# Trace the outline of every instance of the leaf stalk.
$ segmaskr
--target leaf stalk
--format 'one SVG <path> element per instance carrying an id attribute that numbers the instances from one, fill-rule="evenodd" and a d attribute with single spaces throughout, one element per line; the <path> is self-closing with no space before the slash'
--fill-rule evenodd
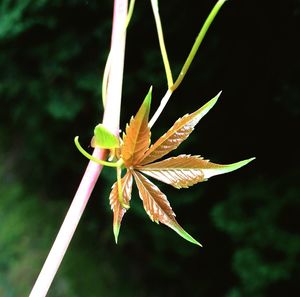
<path id="1" fill-rule="evenodd" d="M 203 25 L 200 31 L 190 52 L 182 68 L 178 77 L 175 82 L 171 87 L 172 91 L 176 90 L 181 83 L 187 72 L 199 48 L 208 30 L 220 9 L 227 0 L 219 0 L 215 5 L 208 16 Z"/>
<path id="2" fill-rule="evenodd" d="M 79 138 L 77 135 L 74 139 L 74 142 L 77 148 L 84 156 L 90 160 L 95 162 L 101 165 L 110 167 L 114 167 L 116 168 L 122 166 L 123 162 L 121 159 L 117 162 L 109 162 L 102 160 L 98 159 L 94 157 L 82 148 L 82 147 L 79 142 Z"/>
<path id="3" fill-rule="evenodd" d="M 167 81 L 168 85 L 168 88 L 171 88 L 173 84 L 173 79 L 169 61 L 165 45 L 164 39 L 162 26 L 160 17 L 159 12 L 158 4 L 158 0 L 151 0 L 151 4 L 154 16 L 158 36 L 159 44 L 161 52 L 163 62 L 166 74 Z"/>
<path id="4" fill-rule="evenodd" d="M 158 5 L 158 0 L 151 0 L 152 7 L 156 24 L 158 35 L 161 53 L 164 65 L 168 83 L 168 89 L 161 101 L 159 106 L 149 122 L 149 127 L 151 128 L 157 120 L 168 102 L 172 94 L 179 86 L 183 80 L 197 52 L 208 30 L 220 9 L 227 0 L 219 0 L 215 5 L 208 16 L 201 29 L 183 66 L 174 84 L 173 80 L 167 53 L 164 42 L 163 34 L 160 19 Z"/>

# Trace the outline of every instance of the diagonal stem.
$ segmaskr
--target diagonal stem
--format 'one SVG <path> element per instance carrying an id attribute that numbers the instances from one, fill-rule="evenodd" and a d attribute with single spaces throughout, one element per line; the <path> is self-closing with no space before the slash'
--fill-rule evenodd
<path id="1" fill-rule="evenodd" d="M 87 203 L 102 169 L 102 165 L 97 164 L 91 160 L 87 167 L 80 184 L 57 236 L 40 273 L 30 293 L 30 297 L 44 297 L 47 293 L 72 238 Z M 124 30 L 127 14 L 127 0 L 114 0 L 114 11 L 111 48 L 111 60 L 109 78 L 107 89 L 107 99 L 103 119 L 103 124 L 112 132 L 117 136 L 119 133 L 120 106 L 121 100 L 124 60 L 126 34 L 126 30 Z M 97 159 L 105 159 L 107 151 L 96 148 L 93 153 L 93 157 Z"/>
<path id="2" fill-rule="evenodd" d="M 198 35 L 188 56 L 174 84 L 171 85 L 162 99 L 158 108 L 152 117 L 149 123 L 149 127 L 151 128 L 157 120 L 168 102 L 173 92 L 178 88 L 185 76 L 199 48 L 208 30 L 219 11 L 223 5 L 227 0 L 218 0 L 218 1 L 213 8 L 204 23 Z M 167 59 L 167 55 L 163 50 L 161 46 L 162 56 L 165 64 L 164 56 Z M 157 0 L 151 0 L 152 5 L 157 5 Z M 159 18 L 158 7 L 156 7 L 156 13 L 158 16 L 154 19 Z M 165 65 L 166 72 L 168 72 L 166 67 Z M 168 60 L 166 60 L 167 64 L 168 66 Z M 170 81 L 168 78 L 168 85 Z M 168 71 L 171 73 L 171 70 Z M 159 34 L 159 29 L 158 32 Z M 162 41 L 163 43 L 163 38 Z"/>
<path id="3" fill-rule="evenodd" d="M 30 297 L 45 297 L 52 282 L 69 245 L 84 210 L 91 194 L 102 169 L 102 166 L 90 161 L 87 167 L 76 193 L 70 206 L 66 216 L 54 242 L 36 282 L 30 294 Z M 104 159 L 105 155 L 106 155 L 105 150 L 95 149 L 93 155 L 95 158 Z"/>
<path id="4" fill-rule="evenodd" d="M 102 83 L 102 101 L 104 107 L 106 103 L 107 92 L 108 82 L 110 73 L 111 61 L 111 53 L 109 52 L 106 63 L 103 76 Z M 124 28 L 125 32 L 127 28 L 128 27 L 131 20 L 135 4 L 135 0 L 131 0 L 130 3 L 128 10 L 128 13 L 126 19 L 126 24 Z"/>
<path id="5" fill-rule="evenodd" d="M 173 85 L 173 81 L 172 72 L 170 66 L 166 48 L 165 45 L 163 33 L 162 26 L 160 18 L 158 4 L 158 0 L 151 0 L 151 3 L 157 31 L 161 53 L 165 70 L 167 79 L 168 87 L 169 88 Z"/>
<path id="6" fill-rule="evenodd" d="M 216 16 L 219 11 L 223 5 L 227 0 L 219 0 L 215 5 L 208 16 L 203 25 L 198 35 L 190 52 L 181 70 L 179 75 L 174 84 L 169 88 L 173 91 L 176 90 L 182 81 L 186 74 L 203 40 L 209 28 Z"/>

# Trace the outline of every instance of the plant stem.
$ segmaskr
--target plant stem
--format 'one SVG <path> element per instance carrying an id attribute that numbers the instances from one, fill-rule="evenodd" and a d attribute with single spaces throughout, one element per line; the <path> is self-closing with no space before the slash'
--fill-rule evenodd
<path id="1" fill-rule="evenodd" d="M 171 70 L 165 45 L 163 34 L 163 32 L 160 18 L 158 4 L 158 0 L 151 0 L 151 3 L 155 21 L 156 25 L 159 42 L 162 57 L 165 70 L 167 79 L 168 87 L 168 88 L 172 87 L 173 83 L 173 79 Z"/>
<path id="2" fill-rule="evenodd" d="M 87 203 L 102 169 L 102 166 L 90 160 L 80 184 L 57 236 L 40 273 L 30 294 L 30 297 L 45 297 L 67 249 L 78 224 Z M 127 0 L 114 0 L 114 11 L 112 32 L 111 53 L 111 59 L 109 79 L 107 87 L 107 97 L 103 119 L 103 124 L 112 132 L 117 136 L 119 133 L 120 108 L 123 76 L 124 58 L 126 35 L 125 25 L 127 14 Z M 96 148 L 93 153 L 93 157 L 103 160 L 106 156 L 106 151 Z"/>
<path id="3" fill-rule="evenodd" d="M 185 62 L 179 75 L 174 84 L 171 85 L 162 99 L 158 108 L 154 114 L 149 122 L 149 127 L 151 128 L 159 117 L 166 105 L 170 98 L 172 94 L 178 87 L 181 83 L 187 72 L 196 54 L 198 49 L 202 42 L 206 34 L 206 33 L 214 19 L 217 14 L 226 0 L 219 0 L 215 5 L 204 23 L 198 35 L 188 56 Z M 159 16 L 157 0 L 151 0 L 152 5 L 156 23 L 157 27 L 158 34 L 160 42 L 161 52 L 165 67 L 166 73 L 167 73 L 168 83 L 171 81 L 168 77 L 168 72 L 171 76 L 171 72 L 168 60 L 166 51 L 164 47 L 163 37 L 162 33 L 160 20 Z"/>
<path id="4" fill-rule="evenodd" d="M 127 17 L 126 22 L 126 28 L 127 28 L 131 20 L 134 8 L 135 2 L 135 0 L 130 0 L 130 4 L 129 5 Z"/>
<path id="5" fill-rule="evenodd" d="M 111 60 L 111 53 L 109 52 L 106 63 L 102 80 L 102 102 L 104 107 L 106 103 L 107 91 L 107 87 L 109 78 L 110 70 L 111 64 L 110 66 Z M 125 29 L 126 30 L 129 24 L 130 23 L 134 8 L 135 2 L 135 0 L 131 0 L 130 3 L 126 20 L 126 24 Z"/>
<path id="6" fill-rule="evenodd" d="M 67 249 L 78 224 L 92 191 L 101 172 L 102 166 L 90 161 L 87 167 L 80 184 L 61 227 L 45 262 L 42 269 L 30 294 L 30 297 L 44 297 L 47 293 Z M 93 155 L 95 157 L 100 159 L 105 157 L 105 150 L 95 149 Z"/>
<path id="7" fill-rule="evenodd" d="M 105 127 L 113 133 L 118 136 L 119 134 L 120 110 L 121 106 L 122 88 L 123 81 L 124 59 L 125 53 L 126 31 L 127 8 L 128 0 L 115 0 L 113 21 L 112 40 L 110 54 L 111 57 L 109 76 L 106 98 L 108 99 L 105 103 L 105 110 L 103 118 L 103 123 Z"/>
<path id="8" fill-rule="evenodd" d="M 74 140 L 76 146 L 79 151 L 87 158 L 101 165 L 105 166 L 112 167 L 116 168 L 119 167 L 119 162 L 108 162 L 101 159 L 98 159 L 89 154 L 88 152 L 83 149 L 78 140 L 79 139 L 77 135 Z"/>
<path id="9" fill-rule="evenodd" d="M 217 14 L 226 0 L 219 0 L 215 5 L 211 11 L 205 22 L 202 27 L 190 52 L 187 59 L 182 68 L 178 77 L 173 85 L 172 87 L 171 85 L 171 90 L 173 91 L 178 88 L 178 87 L 182 81 L 188 70 L 196 54 L 198 49 L 202 42 L 206 34 L 206 33 L 214 19 Z"/>
<path id="10" fill-rule="evenodd" d="M 102 79 L 102 100 L 103 106 L 104 108 L 106 103 L 107 97 L 107 87 L 109 78 L 110 66 L 111 60 L 110 51 L 109 53 L 106 62 Z"/>
<path id="11" fill-rule="evenodd" d="M 151 129 L 152 127 L 159 117 L 165 107 L 173 92 L 172 90 L 168 89 L 166 93 L 162 99 L 158 108 L 152 117 L 148 124 L 148 125 Z"/>

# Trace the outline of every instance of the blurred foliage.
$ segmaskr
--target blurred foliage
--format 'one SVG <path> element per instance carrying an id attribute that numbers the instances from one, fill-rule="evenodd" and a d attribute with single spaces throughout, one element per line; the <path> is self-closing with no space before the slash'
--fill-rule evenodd
<path id="1" fill-rule="evenodd" d="M 58 229 L 68 205 L 66 202 L 48 201 L 42 199 L 35 194 L 31 193 L 18 182 L 8 180 L 1 174 L 1 180 L 5 181 L 5 187 L 0 185 L 0 219 L 1 223 L 0 236 L 1 249 L 0 260 L 0 295 L 5 297 L 16 296 L 27 296 L 43 263 Z M 122 287 L 113 279 L 122 277 L 121 274 L 116 276 L 119 272 L 111 268 L 113 262 L 117 266 L 117 256 L 111 260 L 105 255 L 110 248 L 108 242 L 111 238 L 105 235 L 100 242 L 92 242 L 84 234 L 99 233 L 99 229 L 90 222 L 85 222 L 84 227 L 78 233 L 66 258 L 65 262 L 52 286 L 49 296 L 99 296 L 103 295 L 110 296 L 118 296 Z M 95 257 L 89 256 L 97 246 Z M 83 266 L 88 268 L 83 274 Z M 110 286 L 113 281 L 113 290 Z M 124 290 L 123 296 L 127 296 Z M 85 240 L 89 243 L 84 245 Z"/>
<path id="2" fill-rule="evenodd" d="M 217 226 L 222 230 L 229 234 L 235 244 L 236 249 L 233 255 L 233 268 L 236 273 L 241 279 L 240 285 L 227 296 L 266 296 L 268 290 L 270 297 L 278 293 L 278 284 L 284 285 L 291 285 L 293 277 L 300 278 L 299 261 L 300 257 L 299 216 L 300 210 L 299 189 L 296 187 L 298 175 L 290 175 L 288 177 L 282 177 L 279 182 L 269 181 L 263 178 L 255 180 L 248 184 L 238 185 L 232 188 L 229 193 L 229 199 L 218 204 L 212 211 L 213 218 Z M 284 290 L 279 293 L 284 294 Z"/>
<path id="3" fill-rule="evenodd" d="M 153 129 L 153 139 L 162 134 L 179 116 L 195 110 L 223 89 L 223 95 L 208 117 L 203 119 L 187 143 L 180 147 L 180 152 L 200 154 L 207 158 L 224 163 L 256 156 L 257 161 L 241 171 L 225 176 L 221 176 L 187 190 L 179 191 L 160 185 L 170 200 L 179 221 L 186 230 L 204 244 L 203 250 L 189 245 L 166 228 L 149 222 L 135 191 L 130 211 L 124 220 L 118 246 L 114 245 L 108 196 L 114 177 L 110 169 L 104 169 L 58 274 L 49 293 L 50 297 L 136 296 L 143 297 L 167 296 L 278 297 L 299 289 L 299 167 L 299 148 L 297 144 L 300 113 L 300 65 L 299 54 L 300 0 L 277 1 L 249 1 L 228 1 L 213 25 L 190 71 Z M 95 125 L 101 120 L 102 112 L 100 90 L 102 73 L 109 46 L 112 14 L 112 1 L 79 0 L 0 0 L 0 257 L 0 296 L 9 297 L 26 296 L 40 269 L 75 191 L 87 161 L 78 153 L 73 144 L 74 135 L 79 135 L 87 148 Z M 121 129 L 136 110 L 150 85 L 154 87 L 153 111 L 157 106 L 166 86 L 150 4 L 137 1 L 135 14 L 129 27 L 125 71 Z M 189 5 L 183 5 L 183 1 L 174 0 L 171 7 L 169 1 L 160 1 L 160 10 L 172 68 L 177 74 L 185 59 L 200 26 L 212 6 L 211 1 L 189 1 Z"/>

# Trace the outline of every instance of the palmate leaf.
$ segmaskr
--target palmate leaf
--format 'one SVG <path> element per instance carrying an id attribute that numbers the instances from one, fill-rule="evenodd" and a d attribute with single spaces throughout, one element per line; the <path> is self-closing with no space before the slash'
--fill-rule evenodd
<path id="1" fill-rule="evenodd" d="M 112 189 L 109 198 L 110 204 L 113 211 L 113 230 L 115 238 L 116 244 L 118 240 L 118 236 L 121 224 L 122 219 L 127 209 L 123 207 L 122 206 L 119 199 L 118 194 L 118 186 L 117 182 L 115 182 L 112 187 Z M 126 175 L 121 179 L 122 187 L 123 202 L 128 205 L 131 198 L 132 186 L 132 181 L 133 181 L 131 172 L 127 171 Z"/>
<path id="2" fill-rule="evenodd" d="M 131 119 L 130 124 L 126 128 L 126 133 L 123 137 L 123 144 L 121 148 L 121 155 L 123 160 L 126 167 L 129 168 L 139 163 L 150 144 L 150 129 L 148 125 L 148 121 L 151 101 L 151 95 L 152 89 L 151 87 L 142 105 L 136 115 L 136 116 Z"/>
<path id="3" fill-rule="evenodd" d="M 139 195 L 143 203 L 145 209 L 151 220 L 158 223 L 160 222 L 166 225 L 172 229 L 185 239 L 200 246 L 202 245 L 197 241 L 184 230 L 178 223 L 175 218 L 175 213 L 174 213 L 166 196 L 161 192 L 157 186 L 156 186 L 144 176 L 138 172 L 134 171 L 133 174 L 139 191 Z"/>
<path id="4" fill-rule="evenodd" d="M 196 125 L 200 120 L 214 105 L 217 101 L 221 93 L 221 92 L 212 99 L 202 107 L 193 113 L 192 114 L 188 114 L 177 120 L 172 127 L 151 146 L 146 152 L 140 163 L 141 164 L 146 164 L 150 163 L 159 159 L 178 147 L 191 133 Z"/>
<path id="5" fill-rule="evenodd" d="M 230 172 L 240 168 L 249 163 L 254 158 L 227 165 L 223 165 L 210 162 L 207 160 L 205 160 L 199 156 L 183 155 L 179 155 L 179 156 L 166 159 L 162 161 L 153 163 L 138 167 L 136 169 L 143 173 L 167 184 L 169 184 L 176 188 L 187 188 L 199 182 L 206 181 L 209 177 Z"/>
<path id="6" fill-rule="evenodd" d="M 216 164 L 204 159 L 200 156 L 182 155 L 164 160 L 156 161 L 178 147 L 183 141 L 189 137 L 195 126 L 206 113 L 214 106 L 220 95 L 220 93 L 199 109 L 192 114 L 188 114 L 176 121 L 172 127 L 149 148 L 151 135 L 148 123 L 149 114 L 151 99 L 151 87 L 148 93 L 136 115 L 131 120 L 129 124 L 126 128 L 120 148 L 120 153 L 116 154 L 119 173 L 123 164 L 127 170 L 126 175 L 115 183 L 110 194 L 110 204 L 114 214 L 113 225 L 114 235 L 117 242 L 122 219 L 126 211 L 126 207 L 131 199 L 132 183 L 134 179 L 138 189 L 140 198 L 143 202 L 144 209 L 152 220 L 158 223 L 162 223 L 171 228 L 186 240 L 201 246 L 202 245 L 186 232 L 178 223 L 175 218 L 175 214 L 172 209 L 166 195 L 161 192 L 160 189 L 144 176 L 144 174 L 171 185 L 176 188 L 187 188 L 195 184 L 205 180 L 212 176 L 230 172 L 235 170 L 247 164 L 254 159 L 254 158 L 227 165 Z M 105 142 L 111 144 L 110 140 Z"/>

